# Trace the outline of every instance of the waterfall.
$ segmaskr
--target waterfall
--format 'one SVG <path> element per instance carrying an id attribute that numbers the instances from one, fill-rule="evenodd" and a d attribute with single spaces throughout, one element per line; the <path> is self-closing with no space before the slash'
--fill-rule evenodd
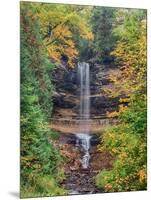
<path id="1" fill-rule="evenodd" d="M 78 67 L 80 82 L 80 130 L 84 130 L 85 133 L 89 133 L 89 125 L 88 121 L 90 117 L 90 89 L 89 72 L 89 65 L 90 64 L 82 62 L 84 63 L 78 63 Z"/>
<path id="2" fill-rule="evenodd" d="M 90 154 L 89 155 L 90 141 L 91 137 L 89 134 L 90 127 L 89 123 L 90 115 L 90 79 L 89 64 L 84 62 L 80 63 L 78 63 L 78 72 L 80 83 L 80 120 L 79 129 L 79 133 L 76 134 L 77 140 L 77 145 L 78 145 L 82 148 L 83 154 L 83 156 L 81 160 L 82 166 L 84 169 L 88 168 L 89 164 Z"/>

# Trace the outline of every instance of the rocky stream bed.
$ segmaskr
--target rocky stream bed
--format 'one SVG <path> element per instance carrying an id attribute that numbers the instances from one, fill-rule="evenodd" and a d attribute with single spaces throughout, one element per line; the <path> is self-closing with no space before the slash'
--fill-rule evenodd
<path id="1" fill-rule="evenodd" d="M 90 155 L 89 166 L 85 169 L 84 170 L 81 163 L 81 159 L 83 155 L 83 152 L 76 143 L 76 138 L 74 134 L 69 135 L 67 134 L 60 134 L 60 136 L 58 142 L 59 147 L 61 151 L 62 155 L 66 157 L 68 161 L 65 163 L 63 167 L 65 172 L 65 179 L 61 184 L 61 186 L 67 190 L 71 195 L 74 194 L 87 194 L 102 193 L 104 189 L 97 188 L 95 180 L 97 175 L 101 170 L 106 169 L 110 169 L 112 166 L 113 157 L 107 152 L 99 152 L 98 149 L 99 141 L 100 141 L 97 135 L 93 135 L 90 144 L 91 145 L 89 151 Z"/>

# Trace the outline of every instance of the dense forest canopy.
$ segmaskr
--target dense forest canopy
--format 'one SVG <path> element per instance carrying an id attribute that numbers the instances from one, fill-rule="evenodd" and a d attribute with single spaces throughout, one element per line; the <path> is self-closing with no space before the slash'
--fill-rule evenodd
<path id="1" fill-rule="evenodd" d="M 68 62 L 70 66 L 72 66 L 75 59 L 77 58 L 78 54 L 78 50 L 76 46 L 74 35 L 78 35 L 82 38 L 89 40 L 93 40 L 93 35 L 90 28 L 87 23 L 87 19 L 88 20 L 86 16 L 90 13 L 92 8 L 91 7 L 86 9 L 85 8 L 81 6 L 67 5 L 62 5 L 52 4 L 51 6 L 48 4 L 42 3 L 38 4 L 32 3 L 34 4 L 30 4 L 30 6 L 34 12 L 36 17 L 39 22 L 39 27 L 42 39 L 43 39 L 43 43 L 45 46 L 52 61 L 59 63 L 65 56 L 68 58 Z"/>
<path id="2" fill-rule="evenodd" d="M 123 23 L 116 28 L 115 29 L 115 33 L 119 35 L 119 39 L 113 52 L 112 53 L 116 58 L 117 61 L 120 65 L 120 73 L 116 76 L 111 73 L 110 78 L 113 83 L 114 88 L 112 90 L 106 89 L 110 96 L 118 96 L 125 95 L 120 100 L 121 104 L 118 112 L 108 113 L 108 117 L 118 117 L 120 123 L 116 126 L 107 129 L 103 136 L 104 146 L 99 148 L 105 148 L 111 151 L 117 158 L 111 171 L 105 171 L 100 173 L 97 177 L 97 184 L 100 186 L 105 186 L 105 191 L 117 191 L 144 190 L 146 186 L 147 171 L 146 167 L 147 157 L 146 147 L 147 116 L 146 87 L 146 20 L 146 16 L 144 12 L 135 12 L 125 13 Z M 123 106 L 125 102 L 127 102 L 127 106 Z M 122 35 L 121 32 L 121 27 L 122 29 Z"/>
<path id="3" fill-rule="evenodd" d="M 98 147 L 100 151 L 106 150 L 110 152 L 115 158 L 112 169 L 100 171 L 96 178 L 96 185 L 100 188 L 104 188 L 105 192 L 122 191 L 142 190 L 146 189 L 146 181 L 147 177 L 146 172 L 146 139 L 146 70 L 146 11 L 144 10 L 86 6 L 21 2 L 21 15 L 20 19 L 21 29 L 21 197 L 52 196 L 66 194 L 68 193 L 65 189 L 60 187 L 60 182 L 66 178 L 62 167 L 66 161 L 65 157 L 60 153 L 59 148 L 54 144 L 59 134 L 51 130 L 48 123 L 52 113 L 53 105 L 52 97 L 55 87 L 52 83 L 52 72 L 63 64 L 67 68 L 75 68 L 78 61 L 86 60 L 88 62 L 106 66 L 110 66 L 119 70 L 118 74 L 114 74 L 114 69 L 109 75 L 109 79 L 112 84 L 112 88 L 105 88 L 104 91 L 109 97 L 119 97 L 120 104 L 118 110 L 114 112 L 107 112 L 108 118 L 118 118 L 118 125 L 107 127 L 103 134 L 100 132 L 103 143 Z"/>

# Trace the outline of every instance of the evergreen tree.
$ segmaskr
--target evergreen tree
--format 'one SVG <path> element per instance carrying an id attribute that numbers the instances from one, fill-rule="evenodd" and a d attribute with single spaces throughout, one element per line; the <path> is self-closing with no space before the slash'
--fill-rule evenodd
<path id="1" fill-rule="evenodd" d="M 114 15 L 116 10 L 115 8 L 101 7 L 94 7 L 92 17 L 92 27 L 94 36 L 94 40 L 92 48 L 93 48 L 93 55 L 98 63 L 108 63 L 112 61 L 113 60 L 113 56 L 110 55 L 110 53 L 113 49 L 116 41 L 116 38 L 113 33 L 113 29 L 115 17 L 115 15 Z"/>

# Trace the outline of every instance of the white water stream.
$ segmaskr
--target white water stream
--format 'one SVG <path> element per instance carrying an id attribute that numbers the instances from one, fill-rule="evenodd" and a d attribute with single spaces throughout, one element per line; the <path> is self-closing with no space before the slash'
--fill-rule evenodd
<path id="1" fill-rule="evenodd" d="M 83 156 L 81 160 L 82 167 L 85 169 L 87 169 L 89 165 L 90 155 L 89 151 L 90 147 L 90 141 L 91 137 L 89 134 L 90 127 L 89 123 L 90 113 L 90 75 L 89 64 L 84 62 L 80 63 L 78 63 L 78 68 L 80 83 L 80 120 L 79 129 L 79 133 L 76 133 L 77 143 L 77 145 L 81 147 L 83 152 Z"/>

